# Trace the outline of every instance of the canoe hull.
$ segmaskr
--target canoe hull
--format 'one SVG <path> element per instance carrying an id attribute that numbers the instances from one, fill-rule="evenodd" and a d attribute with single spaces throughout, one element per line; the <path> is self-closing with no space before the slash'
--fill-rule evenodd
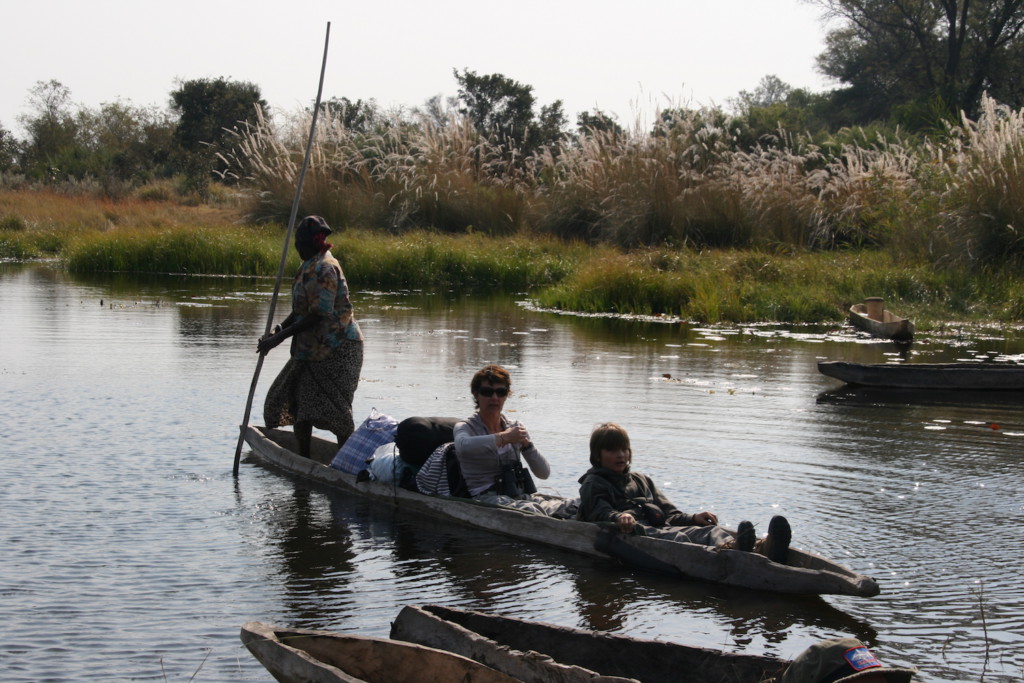
<path id="1" fill-rule="evenodd" d="M 464 681 L 476 683 L 515 683 L 515 679 L 475 661 L 451 652 L 411 643 L 370 637 L 304 629 L 284 629 L 257 622 L 249 622 L 242 626 L 240 636 L 243 643 L 280 683 L 419 683 L 423 681 Z"/>
<path id="2" fill-rule="evenodd" d="M 866 364 L 836 361 L 820 361 L 817 366 L 821 373 L 855 386 L 929 390 L 1000 391 L 1024 391 L 1024 365 L 987 363 L 944 363 Z"/>
<path id="3" fill-rule="evenodd" d="M 912 322 L 896 315 L 887 310 L 883 311 L 881 320 L 877 320 L 868 316 L 867 306 L 863 304 L 854 304 L 849 310 L 849 318 L 852 325 L 867 332 L 875 337 L 901 342 L 908 342 L 912 340 L 915 332 L 915 328 Z"/>
<path id="4" fill-rule="evenodd" d="M 870 597 L 878 594 L 879 588 L 874 580 L 818 555 L 790 547 L 787 564 L 773 563 L 760 554 L 716 549 L 702 545 L 675 542 L 640 536 L 626 536 L 611 532 L 591 523 L 558 519 L 456 498 L 428 496 L 406 490 L 394 485 L 371 481 L 357 482 L 354 476 L 324 465 L 337 446 L 314 437 L 313 459 L 303 458 L 285 446 L 295 447 L 291 432 L 267 429 L 249 425 L 244 436 L 257 459 L 294 475 L 410 512 L 539 544 L 601 558 L 612 558 L 637 566 L 665 571 L 681 577 L 774 592 L 798 594 L 841 594 Z"/>
<path id="5" fill-rule="evenodd" d="M 710 649 L 548 624 L 433 605 L 404 607 L 392 625 L 390 637 L 453 652 L 478 661 L 527 683 L 582 683 L 603 675 L 602 681 L 634 679 L 646 683 L 686 680 L 695 683 L 735 683 L 764 680 L 782 670 L 789 662 L 770 657 L 729 653 Z"/>

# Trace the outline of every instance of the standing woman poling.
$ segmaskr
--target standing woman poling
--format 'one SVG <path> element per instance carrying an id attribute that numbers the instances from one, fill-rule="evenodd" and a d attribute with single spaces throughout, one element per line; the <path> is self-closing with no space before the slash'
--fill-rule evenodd
<path id="1" fill-rule="evenodd" d="M 264 406 L 264 419 L 267 427 L 293 425 L 301 456 L 309 457 L 312 427 L 328 430 L 335 434 L 340 448 L 354 430 L 352 403 L 363 361 L 363 335 L 354 317 L 347 284 L 339 262 L 331 253 L 326 238 L 332 231 L 324 219 L 318 216 L 307 216 L 296 227 L 295 248 L 303 261 L 292 284 L 292 311 L 274 333 L 258 341 L 258 353 L 267 353 L 286 339 L 291 338 L 291 357 L 269 389 Z"/>

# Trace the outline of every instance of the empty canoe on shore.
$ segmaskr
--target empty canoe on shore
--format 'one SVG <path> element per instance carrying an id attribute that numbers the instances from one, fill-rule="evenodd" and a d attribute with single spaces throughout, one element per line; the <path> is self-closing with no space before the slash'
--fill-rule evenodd
<path id="1" fill-rule="evenodd" d="M 932 390 L 979 390 L 1024 391 L 1024 365 L 1012 363 L 892 363 L 866 364 L 837 361 L 820 361 L 817 366 L 821 373 L 855 386 Z"/>
<path id="2" fill-rule="evenodd" d="M 243 643 L 277 680 L 284 683 L 419 683 L 426 681 L 461 681 L 477 683 L 515 683 L 516 679 L 468 658 L 447 651 L 395 640 L 304 629 L 277 628 L 257 621 L 242 625 L 240 636 Z"/>
<path id="3" fill-rule="evenodd" d="M 849 311 L 849 318 L 852 325 L 867 332 L 875 337 L 901 342 L 908 342 L 912 340 L 915 332 L 915 327 L 911 321 L 896 315 L 880 306 L 870 306 L 866 303 L 852 305 Z"/>
<path id="4" fill-rule="evenodd" d="M 449 651 L 474 660 L 528 683 L 582 683 L 599 676 L 633 679 L 646 683 L 665 683 L 685 680 L 695 683 L 746 683 L 763 680 L 777 674 L 788 665 L 787 661 L 770 657 L 729 653 L 717 650 L 548 624 L 433 605 L 420 607 L 405 606 L 392 624 L 391 638 Z"/>
<path id="5" fill-rule="evenodd" d="M 603 558 L 613 558 L 630 566 L 660 571 L 684 578 L 781 593 L 802 594 L 841 594 L 870 597 L 878 594 L 879 588 L 875 580 L 818 555 L 790 547 L 786 564 L 771 562 L 763 555 L 735 550 L 719 550 L 708 546 L 670 541 L 643 536 L 622 535 L 591 523 L 527 513 L 516 509 L 483 504 L 469 499 L 424 495 L 392 484 L 373 481 L 357 481 L 355 476 L 327 466 L 338 447 L 334 443 L 314 437 L 311 459 L 297 455 L 293 432 L 250 426 L 246 428 L 245 437 L 257 460 L 289 473 L 339 490 L 383 503 L 401 510 L 511 537 L 516 539 Z"/>

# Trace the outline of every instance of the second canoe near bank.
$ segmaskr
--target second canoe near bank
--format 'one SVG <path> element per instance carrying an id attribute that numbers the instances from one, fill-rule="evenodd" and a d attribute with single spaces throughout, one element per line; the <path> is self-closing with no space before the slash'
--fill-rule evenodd
<path id="1" fill-rule="evenodd" d="M 914 324 L 909 320 L 899 316 L 884 308 L 884 302 L 879 298 L 874 297 L 865 300 L 865 302 L 851 306 L 849 312 L 849 318 L 852 325 L 867 332 L 876 338 L 889 339 L 899 342 L 911 342 L 915 332 Z"/>

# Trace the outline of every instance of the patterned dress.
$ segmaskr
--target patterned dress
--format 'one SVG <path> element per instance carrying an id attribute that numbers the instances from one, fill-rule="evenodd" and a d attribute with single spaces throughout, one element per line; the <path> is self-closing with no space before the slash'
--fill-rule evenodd
<path id="1" fill-rule="evenodd" d="M 291 357 L 269 389 L 264 407 L 264 421 L 269 428 L 307 422 L 318 428 L 328 430 L 336 434 L 342 444 L 354 429 L 352 403 L 363 361 L 363 335 L 354 317 L 347 284 L 339 262 L 328 250 L 304 261 L 295 277 L 292 287 L 292 310 L 297 322 L 307 315 L 318 315 L 320 323 L 292 336 Z"/>

